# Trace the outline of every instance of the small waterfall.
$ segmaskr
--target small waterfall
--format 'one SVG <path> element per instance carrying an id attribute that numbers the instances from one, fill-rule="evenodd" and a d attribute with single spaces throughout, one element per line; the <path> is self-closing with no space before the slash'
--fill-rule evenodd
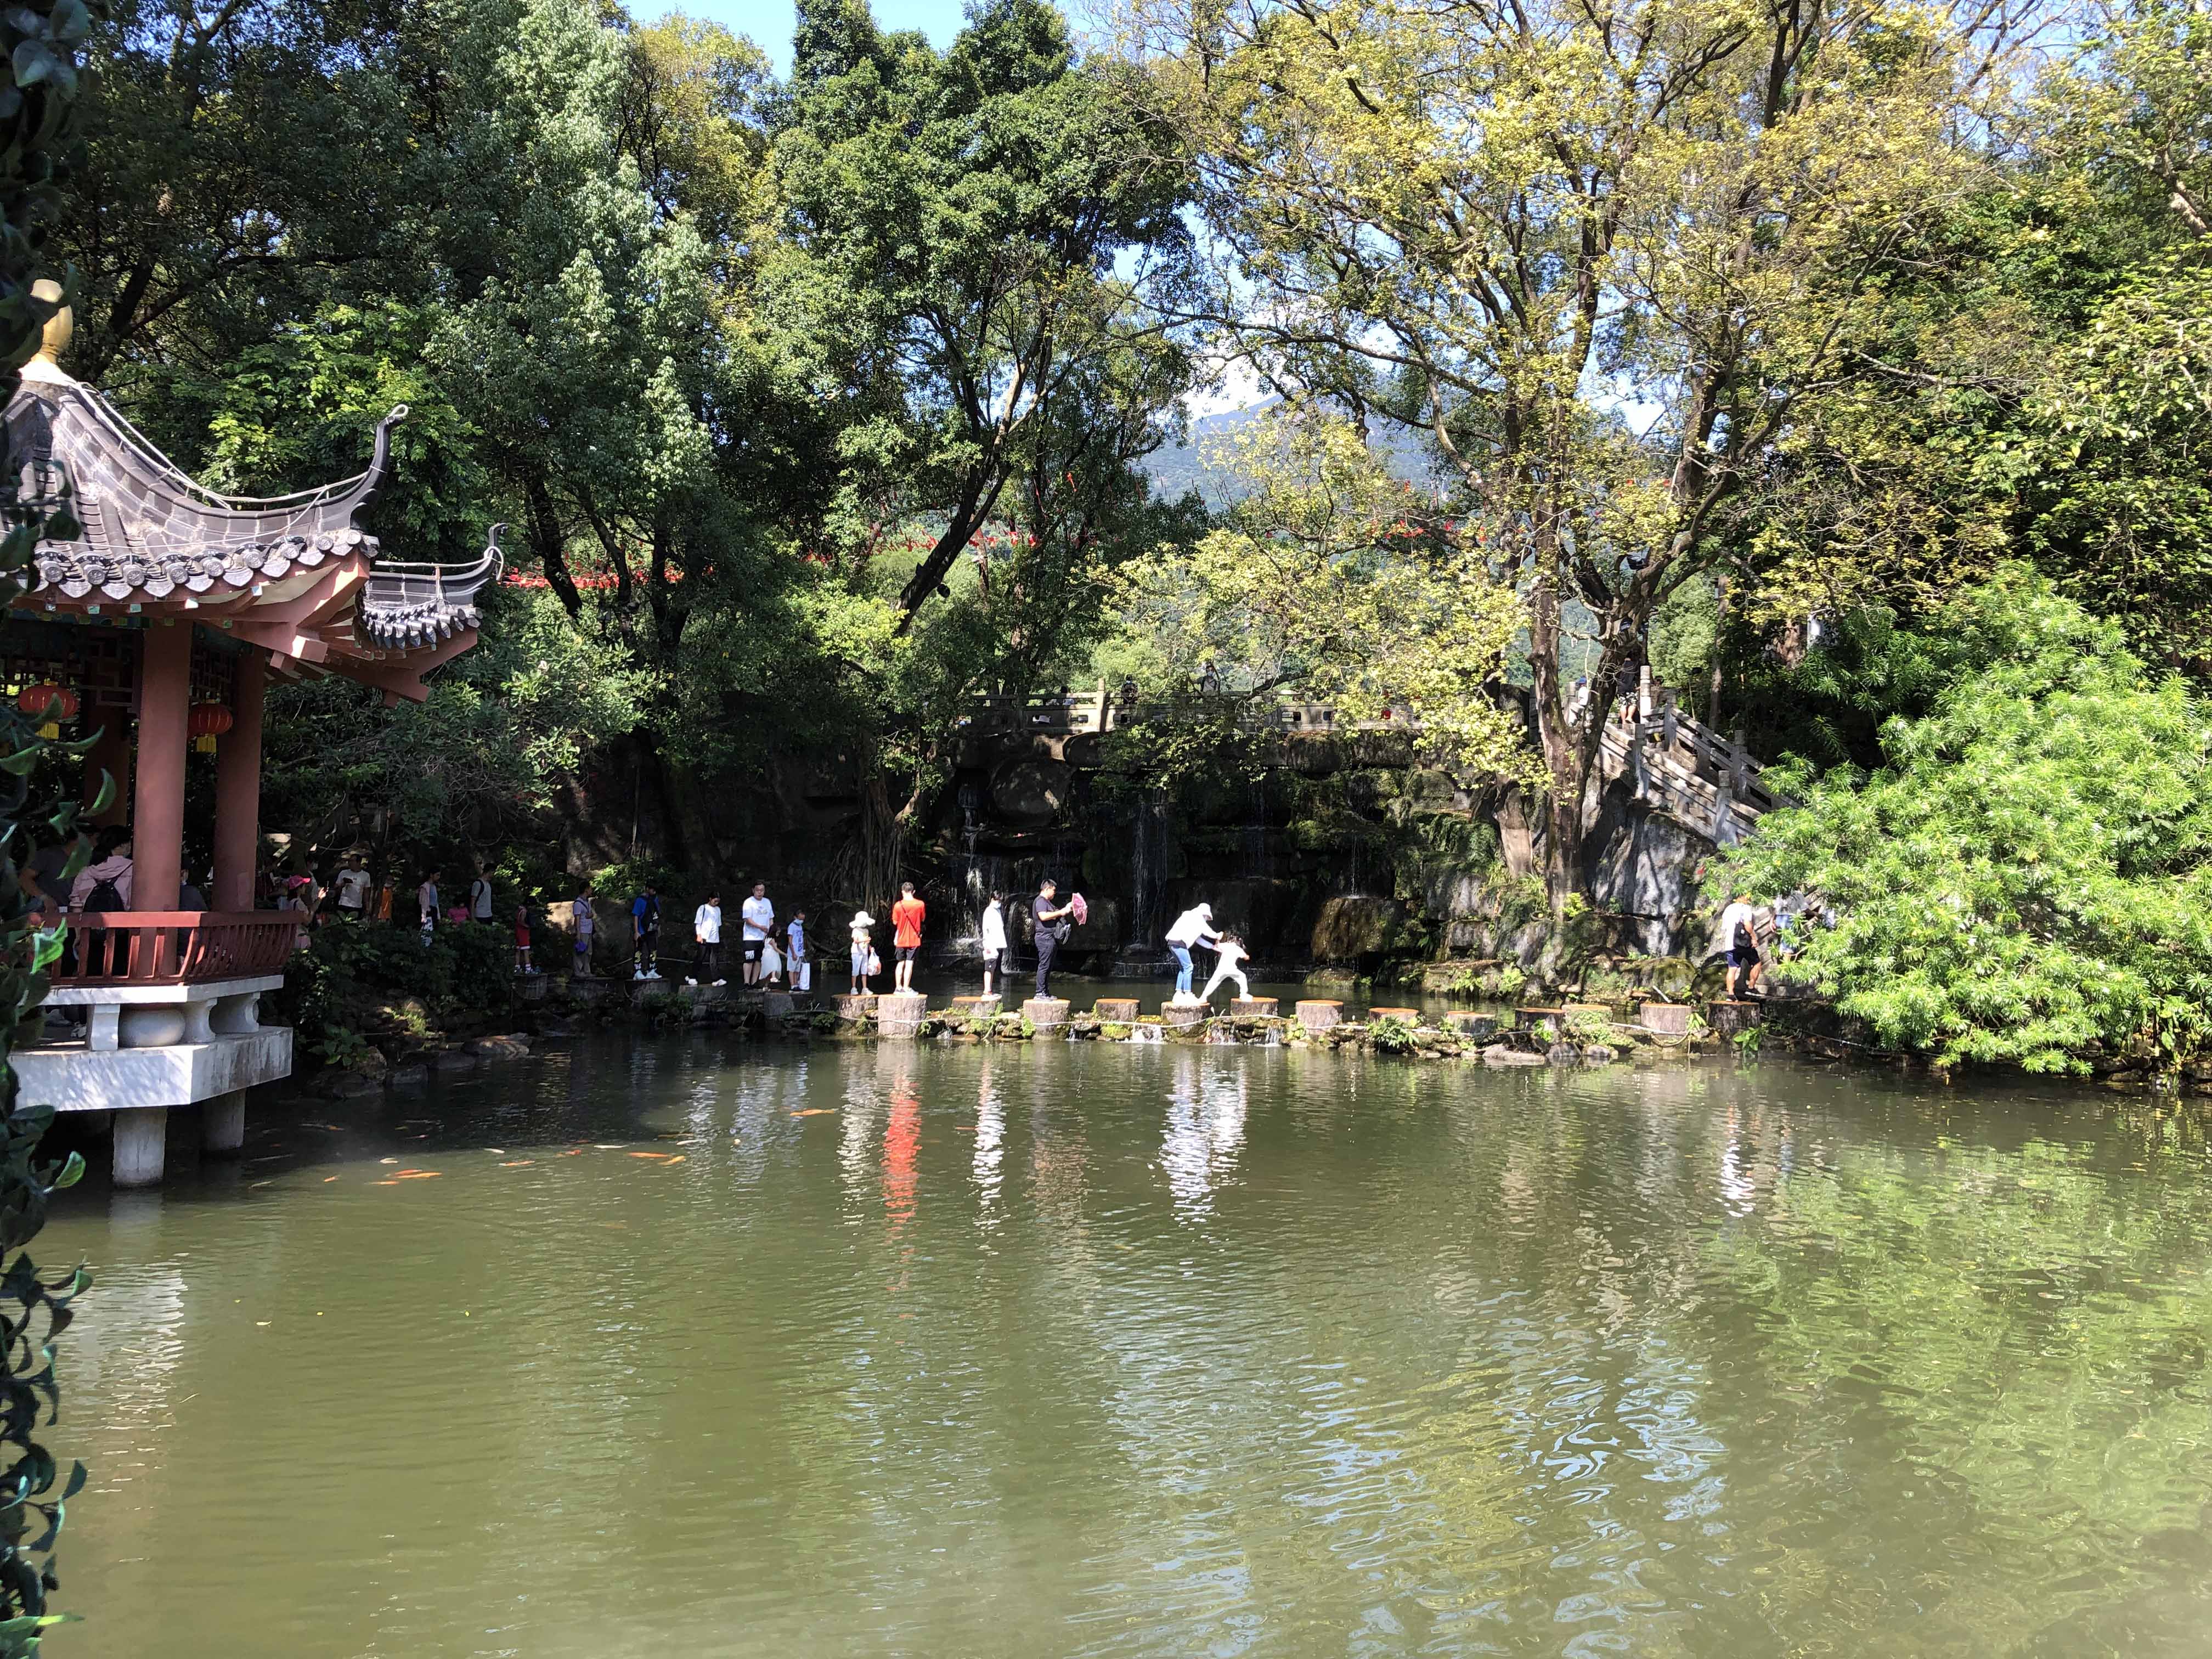
<path id="1" fill-rule="evenodd" d="M 1164 1042 L 1164 1030 L 1160 1026 L 1140 1024 L 1132 1028 L 1131 1041 L 1141 1043 L 1160 1044 Z"/>
<path id="2" fill-rule="evenodd" d="M 1158 914 L 1161 882 L 1165 866 L 1166 803 L 1164 791 L 1146 789 L 1139 797 L 1132 810 L 1132 894 L 1128 944 L 1132 951 L 1155 950 L 1164 927 Z"/>

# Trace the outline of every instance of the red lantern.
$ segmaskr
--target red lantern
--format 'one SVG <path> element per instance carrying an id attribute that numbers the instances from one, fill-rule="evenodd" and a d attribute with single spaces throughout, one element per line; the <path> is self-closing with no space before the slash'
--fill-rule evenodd
<path id="1" fill-rule="evenodd" d="M 36 719 L 54 721 L 73 718 L 79 709 L 79 698 L 75 691 L 49 682 L 27 687 L 17 695 L 17 706 L 21 712 Z"/>
<path id="2" fill-rule="evenodd" d="M 188 732 L 195 739 L 217 737 L 228 732 L 235 722 L 233 712 L 224 705 L 204 702 L 192 705 L 188 716 Z"/>

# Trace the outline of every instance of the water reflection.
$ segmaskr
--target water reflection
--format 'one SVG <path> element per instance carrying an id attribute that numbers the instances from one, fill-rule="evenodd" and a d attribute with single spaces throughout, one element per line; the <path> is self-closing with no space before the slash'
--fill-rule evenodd
<path id="1" fill-rule="evenodd" d="M 987 1055 L 979 1065 L 975 1146 L 972 1157 L 972 1177 L 976 1191 L 978 1227 L 985 1231 L 997 1229 L 1002 1218 L 1000 1206 L 1006 1134 L 1005 1103 L 996 1085 L 993 1063 Z"/>
<path id="2" fill-rule="evenodd" d="M 629 1049 L 587 1044 L 316 1130 L 258 1129 L 252 1176 L 235 1194 L 180 1181 L 152 1202 L 74 1194 L 40 1247 L 44 1260 L 92 1259 L 101 1278 L 64 1348 L 68 1411 L 52 1443 L 96 1472 L 72 1513 L 64 1596 L 95 1616 L 82 1650 L 209 1659 L 354 1659 L 360 1654 L 1124 1655 L 2002 1653 L 2202 1658 L 2212 1614 L 2212 1174 L 2196 1121 L 2057 1092 L 1917 1095 L 1891 1079 L 1762 1066 L 1525 1076 L 1224 1048 L 780 1048 L 691 1036 Z M 386 1186 L 384 1156 L 439 1176 Z"/>
<path id="3" fill-rule="evenodd" d="M 1211 1214 L 1214 1191 L 1233 1176 L 1243 1135 L 1248 1105 L 1246 1069 L 1233 1060 L 1225 1064 L 1189 1048 L 1172 1050 L 1173 1075 L 1160 1157 L 1178 1214 L 1186 1221 L 1200 1221 Z"/>

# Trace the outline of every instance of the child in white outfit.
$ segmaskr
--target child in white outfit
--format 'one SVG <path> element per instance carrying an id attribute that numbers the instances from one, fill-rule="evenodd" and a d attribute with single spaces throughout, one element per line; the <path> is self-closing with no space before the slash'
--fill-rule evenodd
<path id="1" fill-rule="evenodd" d="M 1224 934 L 1216 941 L 1217 960 L 1213 971 L 1199 999 L 1209 1002 L 1215 988 L 1231 978 L 1236 981 L 1237 998 L 1249 1000 L 1249 988 L 1247 978 L 1240 965 L 1247 955 L 1239 939 Z"/>

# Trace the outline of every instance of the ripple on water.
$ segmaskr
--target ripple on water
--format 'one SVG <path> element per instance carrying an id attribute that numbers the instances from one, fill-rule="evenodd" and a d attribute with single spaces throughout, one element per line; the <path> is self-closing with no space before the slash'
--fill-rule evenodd
<path id="1" fill-rule="evenodd" d="M 156 1197 L 82 1194 L 54 1223 L 40 1254 L 92 1260 L 100 1279 L 64 1350 L 68 1412 L 53 1443 L 96 1469 L 70 1520 L 63 1599 L 94 1615 L 92 1651 L 332 1659 L 367 1653 L 1228 1654 L 2200 1653 L 2212 1610 L 2212 1312 L 2204 1291 L 2212 1198 L 2201 1154 L 2098 1097 L 1960 1091 L 1923 1099 L 1887 1080 L 1790 1068 L 1498 1074 L 1272 1048 L 792 1048 L 698 1037 L 628 1047 L 586 1043 L 332 1127 L 257 1126 L 250 1172 L 183 1181 Z"/>

